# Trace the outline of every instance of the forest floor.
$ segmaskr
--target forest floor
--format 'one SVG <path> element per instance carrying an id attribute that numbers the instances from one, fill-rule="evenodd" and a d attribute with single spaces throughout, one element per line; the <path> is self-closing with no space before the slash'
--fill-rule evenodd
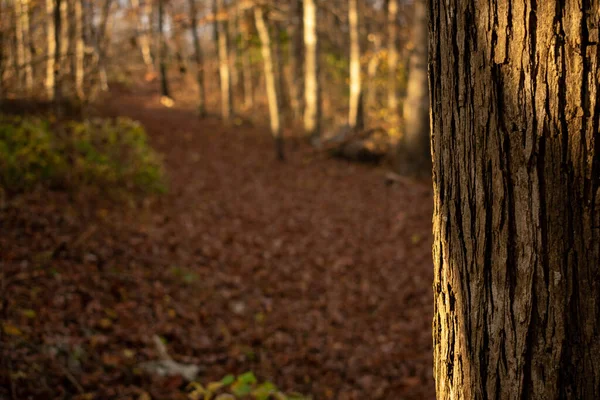
<path id="1" fill-rule="evenodd" d="M 272 380 L 282 389 L 311 395 L 315 399 L 434 399 L 431 344 L 432 294 L 431 228 L 432 196 L 429 182 L 402 182 L 386 188 L 383 168 L 348 163 L 319 156 L 304 143 L 288 144 L 288 162 L 277 162 L 268 129 L 246 125 L 225 127 L 216 119 L 198 120 L 191 107 L 164 108 L 151 90 L 135 90 L 114 95 L 102 113 L 132 117 L 144 123 L 154 147 L 164 155 L 170 186 L 169 194 L 130 202 L 113 202 L 101 194 L 37 191 L 11 200 L 0 206 L 0 392 L 0 399 L 185 399 L 185 383 L 179 378 L 158 378 L 139 373 L 139 363 L 158 358 L 151 337 L 155 334 L 165 339 L 170 355 L 179 362 L 201 365 L 200 383 L 208 383 L 231 373 L 253 371 L 261 380 Z"/>

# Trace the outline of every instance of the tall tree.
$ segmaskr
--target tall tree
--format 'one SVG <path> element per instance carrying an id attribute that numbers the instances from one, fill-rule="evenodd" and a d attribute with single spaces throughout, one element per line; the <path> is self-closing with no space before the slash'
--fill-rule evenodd
<path id="1" fill-rule="evenodd" d="M 316 15 L 316 5 L 314 0 L 304 0 L 303 8 L 304 45 L 305 61 L 304 98 L 305 98 L 304 121 L 304 129 L 306 134 L 313 138 L 317 137 L 319 133 L 319 108 L 320 104 L 319 100 L 318 71 L 317 48 Z"/>
<path id="2" fill-rule="evenodd" d="M 243 11 L 239 19 L 241 32 L 240 49 L 243 76 L 244 98 L 244 108 L 249 108 L 253 106 L 254 100 L 253 78 L 252 74 L 253 70 L 250 55 L 250 34 L 249 25 Z"/>
<path id="3" fill-rule="evenodd" d="M 194 54 L 196 63 L 196 75 L 199 93 L 198 104 L 198 111 L 200 116 L 202 117 L 206 116 L 206 98 L 204 80 L 204 69 L 203 54 L 197 29 L 197 13 L 196 0 L 189 0 L 189 5 L 191 22 L 190 27 L 192 34 L 194 50 Z"/>
<path id="4" fill-rule="evenodd" d="M 217 39 L 217 47 L 219 66 L 220 87 L 221 95 L 221 114 L 222 118 L 225 122 L 229 122 L 233 113 L 233 108 L 231 92 L 231 83 L 228 54 L 228 45 L 226 13 L 223 0 L 214 0 L 214 8 L 216 11 L 215 19 Z"/>
<path id="5" fill-rule="evenodd" d="M 75 48 L 74 56 L 75 58 L 74 62 L 75 68 L 75 85 L 77 97 L 81 100 L 84 98 L 84 53 L 85 47 L 83 33 L 83 13 L 82 0 L 74 0 L 74 26 Z"/>
<path id="6" fill-rule="evenodd" d="M 288 58 L 289 62 L 288 77 L 288 84 L 290 91 L 290 104 L 292 111 L 292 116 L 293 120 L 299 120 L 302 115 L 302 85 L 300 77 L 302 76 L 303 44 L 303 13 L 302 0 L 291 0 L 290 5 L 290 23 L 288 28 L 291 42 L 288 46 Z"/>
<path id="7" fill-rule="evenodd" d="M 46 27 L 47 49 L 46 72 L 46 77 L 45 84 L 47 97 L 50 101 L 54 100 L 55 94 L 55 76 L 54 67 L 56 54 L 55 29 L 54 21 L 55 17 L 55 0 L 46 0 Z"/>
<path id="8" fill-rule="evenodd" d="M 29 0 L 15 0 L 16 26 L 17 58 L 19 71 L 22 71 L 20 83 L 24 83 L 24 86 L 27 93 L 31 94 L 33 87 L 33 80 L 32 59 L 30 41 L 29 5 Z"/>
<path id="9" fill-rule="evenodd" d="M 54 38 L 55 42 L 54 49 L 54 76 L 53 80 L 54 84 L 54 89 L 53 98 L 55 105 L 55 110 L 57 114 L 61 114 L 62 90 L 61 59 L 62 34 L 61 36 L 63 22 L 62 17 L 63 16 L 62 9 L 62 2 L 66 0 L 54 0 Z"/>
<path id="10" fill-rule="evenodd" d="M 409 59 L 409 68 L 407 88 L 407 92 L 403 108 L 403 133 L 398 143 L 397 152 L 397 169 L 400 174 L 411 176 L 425 174 L 430 175 L 431 160 L 429 140 L 429 104 L 427 74 L 427 39 L 428 21 L 425 0 L 416 0 L 414 4 L 413 26 L 411 39 L 414 44 Z"/>
<path id="11" fill-rule="evenodd" d="M 438 399 L 600 399 L 600 89 L 598 37 L 600 10 L 599 1 L 512 0 L 510 8 L 504 0 L 429 0 L 430 18 L 431 90 L 434 197 L 434 367 Z"/>
<path id="12" fill-rule="evenodd" d="M 275 75 L 271 46 L 271 42 L 268 28 L 265 23 L 264 14 L 260 6 L 256 6 L 254 9 L 255 22 L 261 43 L 261 53 L 263 61 L 268 102 L 269 108 L 271 132 L 275 140 L 276 146 L 276 154 L 280 160 L 284 160 L 283 143 L 280 126 L 280 114 Z"/>
<path id="13" fill-rule="evenodd" d="M 160 83 L 160 93 L 162 97 L 166 98 L 170 98 L 170 94 L 168 82 L 167 71 L 167 43 L 164 30 L 165 14 L 165 0 L 158 0 L 158 24 L 159 46 L 159 61 Z"/>
<path id="14" fill-rule="evenodd" d="M 359 108 L 359 104 L 361 91 L 361 81 L 360 52 L 360 48 L 358 26 L 358 7 L 357 0 L 349 0 L 349 8 L 348 15 L 350 35 L 350 93 L 349 110 L 348 125 L 353 129 L 357 128 L 357 124 Z"/>
<path id="15" fill-rule="evenodd" d="M 153 74 L 154 72 L 154 62 L 151 51 L 150 40 L 150 28 L 151 24 L 147 22 L 150 17 L 150 12 L 151 4 L 150 0 L 145 0 L 143 5 L 140 5 L 139 0 L 131 0 L 132 9 L 134 9 L 137 21 L 137 30 L 138 40 L 144 63 L 148 73 Z"/>
<path id="16" fill-rule="evenodd" d="M 393 121 L 398 121 L 398 112 L 397 75 L 398 54 L 397 43 L 397 35 L 398 5 L 397 0 L 388 0 L 388 7 L 387 11 L 388 23 L 388 75 L 388 110 Z M 416 45 L 425 46 L 425 42 Z M 423 0 L 415 0 L 418 2 Z"/>

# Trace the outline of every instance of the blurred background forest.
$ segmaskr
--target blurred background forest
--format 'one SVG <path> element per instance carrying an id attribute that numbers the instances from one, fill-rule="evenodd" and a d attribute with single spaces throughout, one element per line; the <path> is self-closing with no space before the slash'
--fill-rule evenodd
<path id="1" fill-rule="evenodd" d="M 427 83 L 427 23 L 425 5 L 417 0 L 0 0 L 0 321 L 0 398 L 226 398 L 226 392 L 238 398 L 393 399 L 433 398 L 431 355 L 431 205 Z"/>

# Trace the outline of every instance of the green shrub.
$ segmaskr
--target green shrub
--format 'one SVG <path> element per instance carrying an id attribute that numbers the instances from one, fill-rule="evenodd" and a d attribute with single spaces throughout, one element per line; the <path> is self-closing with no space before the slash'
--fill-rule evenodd
<path id="1" fill-rule="evenodd" d="M 37 117 L 14 117 L 0 116 L 0 185 L 10 191 L 23 191 L 39 184 L 50 187 L 75 188 L 81 186 L 96 186 L 104 188 L 125 188 L 132 191 L 153 192 L 164 192 L 166 188 L 162 164 L 157 155 L 147 143 L 147 137 L 143 128 L 140 124 L 127 118 L 86 120 L 82 122 L 73 121 L 63 124 L 52 123 L 48 120 Z"/>
<path id="2" fill-rule="evenodd" d="M 266 400 L 272 399 L 277 400 L 309 400 L 311 399 L 298 394 L 287 395 L 280 391 L 273 383 L 269 382 L 259 383 L 255 376 L 252 372 L 247 372 L 238 376 L 237 378 L 232 375 L 228 375 L 219 381 L 209 383 L 206 387 L 194 381 L 189 387 L 191 390 L 187 397 L 191 400 L 228 400 L 243 399 Z"/>

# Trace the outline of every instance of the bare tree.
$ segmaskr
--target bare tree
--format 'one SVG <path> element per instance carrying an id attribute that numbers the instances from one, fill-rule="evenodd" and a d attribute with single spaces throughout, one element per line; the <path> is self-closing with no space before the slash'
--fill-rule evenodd
<path id="1" fill-rule="evenodd" d="M 204 70 L 203 53 L 197 29 L 197 13 L 196 0 L 189 0 L 190 20 L 191 20 L 190 27 L 192 34 L 194 50 L 194 54 L 196 63 L 196 78 L 198 86 L 199 95 L 198 102 L 198 112 L 201 117 L 206 116 L 206 98 L 204 80 Z"/>
<path id="2" fill-rule="evenodd" d="M 314 138 L 319 134 L 318 118 L 320 113 L 319 108 L 318 64 L 317 55 L 316 10 L 316 5 L 314 0 L 304 0 L 303 9 L 304 42 L 305 52 L 305 71 L 304 95 L 305 99 L 304 122 L 304 130 L 307 135 Z"/>
<path id="3" fill-rule="evenodd" d="M 160 83 L 160 93 L 162 97 L 166 98 L 170 98 L 170 94 L 168 82 L 167 71 L 167 44 L 164 30 L 165 10 L 165 0 L 158 0 L 158 24 L 159 46 L 159 61 Z"/>
<path id="4" fill-rule="evenodd" d="M 231 82 L 228 55 L 228 43 L 226 17 L 226 12 L 224 7 L 223 0 L 214 0 L 214 7 L 216 11 L 215 21 L 217 36 L 217 47 L 219 64 L 219 68 L 221 99 L 221 116 L 224 121 L 229 122 L 233 113 L 233 109 L 231 91 Z"/>
<path id="5" fill-rule="evenodd" d="M 84 100 L 84 51 L 85 47 L 83 35 L 83 23 L 82 0 L 74 0 L 74 21 L 75 51 L 74 55 L 75 59 L 75 80 L 76 94 L 80 100 Z"/>
<path id="6" fill-rule="evenodd" d="M 257 30 L 261 41 L 261 52 L 263 60 L 266 86 L 267 95 L 269 108 L 271 132 L 275 140 L 276 146 L 276 154 L 280 160 L 284 160 L 283 143 L 283 139 L 281 134 L 280 121 L 280 114 L 273 61 L 269 31 L 265 23 L 263 11 L 259 5 L 254 8 L 254 13 Z"/>
<path id="7" fill-rule="evenodd" d="M 397 0 L 388 0 L 388 75 L 388 109 L 393 121 L 397 122 L 398 118 L 397 69 L 398 60 L 397 39 L 397 30 L 398 8 L 398 4 Z"/>
<path id="8" fill-rule="evenodd" d="M 348 124 L 352 130 L 353 129 L 357 128 L 357 124 L 361 89 L 361 81 L 360 50 L 358 26 L 358 9 L 357 0 L 349 0 L 348 16 L 350 35 L 350 94 L 349 109 Z"/>
<path id="9" fill-rule="evenodd" d="M 47 49 L 46 72 L 46 78 L 45 83 L 47 98 L 52 101 L 55 97 L 55 73 L 54 68 L 56 53 L 55 28 L 54 22 L 55 16 L 55 0 L 46 0 L 46 27 Z"/>
<path id="10" fill-rule="evenodd" d="M 136 14 L 138 39 L 143 60 L 148 73 L 154 73 L 154 61 L 152 57 L 150 43 L 149 32 L 151 24 L 146 21 L 150 18 L 150 12 L 151 4 L 150 0 L 145 0 L 143 6 L 141 6 L 139 0 L 131 0 L 131 4 L 134 9 Z"/>
<path id="11" fill-rule="evenodd" d="M 31 94 L 33 87 L 33 78 L 31 50 L 29 42 L 30 38 L 29 9 L 29 0 L 15 0 L 16 26 L 17 58 L 17 62 L 19 70 L 24 72 L 20 75 L 22 79 L 20 83 L 24 83 L 25 90 L 29 94 Z"/>

